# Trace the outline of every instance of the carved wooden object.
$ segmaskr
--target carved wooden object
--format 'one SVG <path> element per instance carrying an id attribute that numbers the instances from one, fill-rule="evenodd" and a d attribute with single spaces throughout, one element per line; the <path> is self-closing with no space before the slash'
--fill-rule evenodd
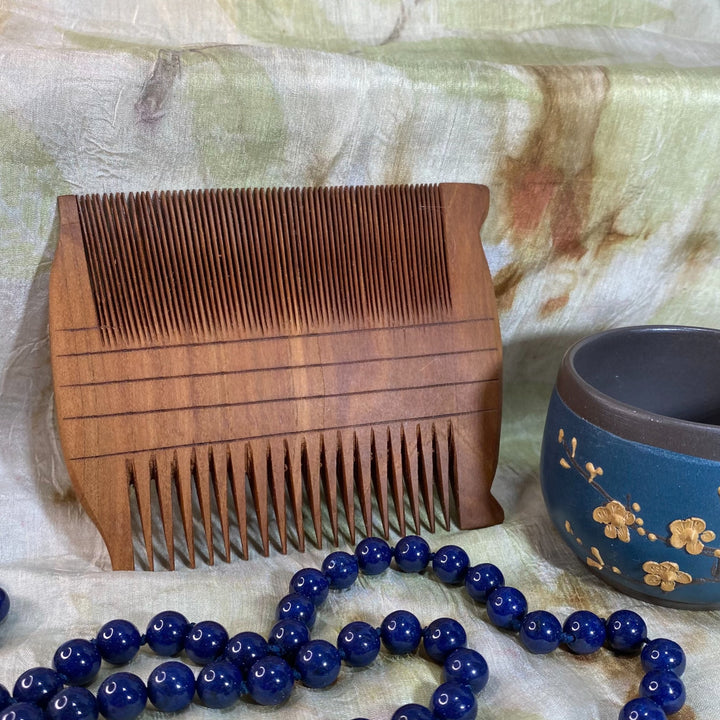
<path id="1" fill-rule="evenodd" d="M 343 508 L 350 542 L 355 541 L 356 503 L 366 534 L 373 534 L 373 507 L 387 537 L 393 505 L 399 533 L 406 529 L 406 504 L 416 532 L 421 530 L 421 502 L 429 531 L 434 531 L 436 499 L 447 527 L 453 495 L 458 526 L 470 529 L 502 521 L 502 510 L 489 492 L 498 454 L 501 395 L 501 347 L 494 291 L 478 235 L 489 205 L 486 187 L 447 183 L 437 186 L 202 191 L 59 197 L 60 233 L 50 283 L 50 337 L 57 415 L 64 454 L 77 495 L 103 535 L 115 570 L 134 568 L 133 519 L 136 504 L 149 567 L 153 568 L 153 528 L 162 529 L 169 567 L 174 567 L 178 531 L 185 535 L 184 557 L 192 567 L 196 560 L 194 519 L 199 515 L 208 563 L 214 560 L 213 527 L 228 561 L 234 545 L 247 558 L 249 518 L 267 554 L 275 520 L 281 551 L 286 552 L 288 533 L 302 551 L 309 517 L 320 545 L 325 514 L 337 545 L 339 504 Z"/>

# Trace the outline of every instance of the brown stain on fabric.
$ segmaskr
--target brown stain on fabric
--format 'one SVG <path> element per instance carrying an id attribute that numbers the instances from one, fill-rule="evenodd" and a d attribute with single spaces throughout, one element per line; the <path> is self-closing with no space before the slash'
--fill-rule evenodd
<path id="1" fill-rule="evenodd" d="M 568 304 L 570 298 L 569 293 L 565 293 L 557 297 L 553 297 L 545 301 L 541 306 L 539 311 L 539 315 L 541 318 L 545 318 L 562 309 Z"/>
<path id="2" fill-rule="evenodd" d="M 181 69 L 180 55 L 177 51 L 160 50 L 149 76 L 145 80 L 139 97 L 135 104 L 135 110 L 140 121 L 144 123 L 153 123 L 161 119 L 166 114 L 171 92 L 176 80 L 179 76 Z"/>
<path id="3" fill-rule="evenodd" d="M 590 204 L 594 178 L 593 158 L 594 142 L 609 87 L 608 76 L 603 68 L 586 66 L 550 67 L 539 66 L 527 68 L 535 78 L 542 95 L 542 104 L 536 123 L 519 155 L 515 157 L 507 156 L 501 172 L 505 195 L 503 204 L 509 214 L 506 219 L 508 236 L 513 244 L 523 248 L 523 256 L 543 266 L 558 258 L 579 260 L 586 252 Z M 561 307 L 559 302 L 545 308 L 545 312 Z M 513 292 L 514 285 L 505 289 Z M 514 274 L 525 272 L 524 267 Z"/>
<path id="4" fill-rule="evenodd" d="M 499 312 L 502 312 L 511 308 L 514 301 L 515 294 L 518 287 L 524 276 L 521 268 L 517 263 L 513 262 L 498 271 L 493 278 L 494 289 Z"/>

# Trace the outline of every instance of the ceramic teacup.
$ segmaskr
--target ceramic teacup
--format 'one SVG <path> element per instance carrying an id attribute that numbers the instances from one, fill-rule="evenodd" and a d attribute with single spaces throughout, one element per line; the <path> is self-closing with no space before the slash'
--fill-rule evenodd
<path id="1" fill-rule="evenodd" d="M 541 482 L 546 505 L 554 524 L 578 557 L 598 576 L 625 593 L 662 605 L 695 609 L 720 607 L 720 340 L 720 330 L 672 326 L 644 326 L 615 329 L 589 336 L 570 348 L 562 361 L 549 407 L 542 447 Z"/>

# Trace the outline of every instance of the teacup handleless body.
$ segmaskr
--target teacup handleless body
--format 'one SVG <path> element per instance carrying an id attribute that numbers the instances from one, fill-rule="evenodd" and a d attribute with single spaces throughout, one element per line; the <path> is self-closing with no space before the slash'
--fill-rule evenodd
<path id="1" fill-rule="evenodd" d="M 563 359 L 548 411 L 542 449 L 541 484 L 550 517 L 571 548 L 592 571 L 623 592 L 662 605 L 696 609 L 720 607 L 720 377 L 720 330 L 674 326 L 642 326 L 615 329 L 589 336 L 570 348 Z"/>

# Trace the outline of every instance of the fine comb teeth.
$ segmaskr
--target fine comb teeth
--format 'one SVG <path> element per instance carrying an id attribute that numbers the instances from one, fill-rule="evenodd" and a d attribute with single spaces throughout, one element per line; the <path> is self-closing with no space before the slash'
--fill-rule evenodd
<path id="1" fill-rule="evenodd" d="M 187 564 L 196 565 L 195 520 L 201 521 L 207 562 L 214 563 L 214 526 L 228 561 L 234 549 L 245 558 L 256 531 L 264 554 L 269 553 L 273 515 L 281 551 L 286 552 L 290 509 L 297 549 L 304 550 L 307 507 L 318 546 L 322 543 L 323 517 L 328 517 L 333 541 L 338 542 L 338 503 L 343 506 L 349 540 L 355 542 L 357 502 L 366 534 L 373 534 L 373 505 L 386 538 L 390 529 L 389 497 L 393 504 L 399 533 L 405 533 L 407 502 L 416 533 L 421 531 L 421 497 L 429 530 L 434 531 L 436 496 L 447 528 L 453 499 L 459 528 L 481 527 L 502 521 L 502 510 L 489 492 L 499 453 L 501 349 L 493 287 L 478 235 L 489 205 L 486 187 L 446 183 L 434 186 L 221 190 L 59 197 L 60 234 L 50 281 L 50 336 L 57 417 L 64 455 L 77 496 L 101 532 L 115 569 L 134 568 L 133 525 L 137 506 L 149 568 L 154 566 L 153 527 L 164 535 L 168 567 L 175 568 L 175 533 L 185 534 Z M 248 505 L 257 517 L 248 529 Z"/>

